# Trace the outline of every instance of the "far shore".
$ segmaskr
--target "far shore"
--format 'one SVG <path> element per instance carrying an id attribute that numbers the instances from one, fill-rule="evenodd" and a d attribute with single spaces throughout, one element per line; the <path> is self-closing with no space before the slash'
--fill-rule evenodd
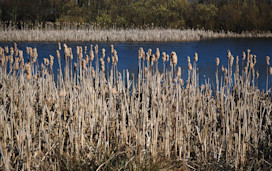
<path id="1" fill-rule="evenodd" d="M 183 30 L 177 29 L 79 29 L 51 30 L 36 29 L 32 30 L 0 30 L 0 42 L 20 42 L 24 41 L 35 42 L 49 41 L 47 42 L 68 41 L 85 41 L 108 42 L 106 41 L 115 42 L 171 42 L 192 41 L 196 41 L 209 39 L 226 38 L 272 38 L 272 32 L 261 33 L 243 32 L 239 34 L 237 33 L 220 31 L 222 32 L 216 32 L 207 30 L 193 29 L 187 29 Z"/>

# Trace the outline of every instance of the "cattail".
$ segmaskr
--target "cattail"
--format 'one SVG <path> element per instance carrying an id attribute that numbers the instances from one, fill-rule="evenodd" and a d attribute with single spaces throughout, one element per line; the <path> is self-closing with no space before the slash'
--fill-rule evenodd
<path id="1" fill-rule="evenodd" d="M 220 60 L 217 56 L 216 61 L 216 66 L 219 66 Z"/>
<path id="2" fill-rule="evenodd" d="M 270 67 L 269 72 L 271 76 L 272 74 L 272 67 Z"/>
<path id="3" fill-rule="evenodd" d="M 5 46 L 4 50 L 5 48 L 5 53 L 8 54 L 9 53 L 9 49 L 8 46 Z"/>
<path id="4" fill-rule="evenodd" d="M 60 60 L 60 51 L 58 50 L 56 50 L 58 60 L 59 58 Z"/>
<path id="5" fill-rule="evenodd" d="M 247 51 L 247 57 L 251 56 L 250 55 L 251 50 L 249 48 Z"/>
<path id="6" fill-rule="evenodd" d="M 23 51 L 21 50 L 19 50 L 19 60 L 21 61 L 23 58 Z"/>
<path id="7" fill-rule="evenodd" d="M 15 70 L 18 70 L 19 68 L 19 58 L 15 58 Z"/>
<path id="8" fill-rule="evenodd" d="M 111 44 L 111 52 L 113 55 L 114 51 L 114 46 L 115 45 Z"/>
<path id="9" fill-rule="evenodd" d="M 90 55 L 90 60 L 93 61 L 94 59 L 94 53 L 92 49 L 91 48 Z"/>
<path id="10" fill-rule="evenodd" d="M 231 53 L 229 49 L 227 52 L 227 57 L 229 61 L 231 57 Z"/>
<path id="11" fill-rule="evenodd" d="M 230 66 L 232 67 L 233 66 L 234 58 L 232 54 L 230 57 Z"/>
<path id="12" fill-rule="evenodd" d="M 266 56 L 266 61 L 267 65 L 270 65 L 270 57 L 268 56 Z"/>
<path id="13" fill-rule="evenodd" d="M 102 52 L 102 57 L 104 60 L 105 56 L 105 49 L 103 47 Z"/>
<path id="14" fill-rule="evenodd" d="M 54 61 L 54 56 L 50 55 L 49 58 L 50 56 L 50 68 L 52 71 L 53 67 Z"/>
<path id="15" fill-rule="evenodd" d="M 45 58 L 44 59 L 44 63 L 47 67 L 49 64 L 49 59 Z"/>
<path id="16" fill-rule="evenodd" d="M 85 71 L 87 69 L 86 64 L 87 64 L 85 59 L 82 59 L 82 67 Z"/>
<path id="17" fill-rule="evenodd" d="M 118 57 L 117 52 L 118 51 L 114 50 L 114 54 L 115 62 L 118 63 Z"/>
<path id="18" fill-rule="evenodd" d="M 144 70 L 145 76 L 147 79 L 148 69 L 146 66 Z"/>
<path id="19" fill-rule="evenodd" d="M 110 57 L 108 55 L 107 59 L 107 63 L 110 63 Z"/>
<path id="20" fill-rule="evenodd" d="M 169 60 L 169 55 L 167 53 L 166 58 L 167 63 Z"/>
<path id="21" fill-rule="evenodd" d="M 159 60 L 160 56 L 160 52 L 158 47 L 156 50 L 156 60 Z"/>
<path id="22" fill-rule="evenodd" d="M 181 67 L 178 67 L 177 76 L 177 77 L 181 77 Z"/>
<path id="23" fill-rule="evenodd" d="M 96 43 L 95 48 L 95 54 L 98 54 L 98 45 Z"/>
<path id="24" fill-rule="evenodd" d="M 148 49 L 148 52 L 147 52 L 149 55 L 150 57 L 152 53 L 152 49 Z"/>
<path id="25" fill-rule="evenodd" d="M 192 64 L 190 63 L 188 63 L 188 70 L 192 71 Z"/>
<path id="26" fill-rule="evenodd" d="M 84 46 L 84 54 L 87 54 L 87 46 Z M 103 48 L 102 51 L 103 53 Z M 105 50 L 105 49 L 104 48 L 104 50 Z"/>
<path id="27" fill-rule="evenodd" d="M 58 42 L 58 49 L 60 52 L 61 48 L 61 44 L 62 43 Z"/>
<path id="28" fill-rule="evenodd" d="M 13 56 L 14 54 L 14 50 L 12 46 L 10 49 L 10 55 Z"/>
<path id="29" fill-rule="evenodd" d="M 162 59 L 164 63 L 166 60 L 166 53 L 164 52 L 162 52 Z"/>
<path id="30" fill-rule="evenodd" d="M 187 56 L 187 63 L 190 63 L 191 61 L 189 56 Z"/>
<path id="31" fill-rule="evenodd" d="M 173 65 L 176 66 L 178 61 L 178 59 L 176 53 L 177 52 L 172 52 L 171 55 L 171 60 Z"/>
<path id="32" fill-rule="evenodd" d="M 13 64 L 14 60 L 12 55 L 9 55 L 9 60 L 10 64 Z"/>
<path id="33" fill-rule="evenodd" d="M 198 53 L 195 53 L 194 61 L 197 62 L 198 60 Z"/>
<path id="34" fill-rule="evenodd" d="M 26 64 L 25 67 L 26 75 L 26 77 L 29 81 L 31 78 L 31 68 L 30 64 Z"/>
<path id="35" fill-rule="evenodd" d="M 246 59 L 246 55 L 244 51 L 242 55 L 242 60 L 244 61 Z"/>
<path id="36" fill-rule="evenodd" d="M 256 74 L 257 80 L 259 77 L 259 72 L 257 70 Z"/>
<path id="37" fill-rule="evenodd" d="M 146 53 L 146 60 L 149 61 L 150 61 L 150 57 L 149 53 Z"/>

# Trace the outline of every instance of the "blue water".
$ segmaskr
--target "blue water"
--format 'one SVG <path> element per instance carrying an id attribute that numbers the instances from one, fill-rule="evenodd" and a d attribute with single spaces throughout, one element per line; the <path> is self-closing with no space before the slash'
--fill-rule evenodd
<path id="1" fill-rule="evenodd" d="M 223 39 L 207 40 L 191 42 L 170 42 L 164 43 L 142 42 L 125 42 L 120 43 L 102 42 L 97 43 L 95 42 L 62 42 L 73 48 L 74 59 L 76 55 L 76 46 L 83 46 L 83 52 L 86 45 L 89 51 L 91 43 L 92 45 L 98 44 L 100 53 L 102 48 L 106 48 L 106 57 L 110 55 L 110 45 L 113 44 L 118 53 L 119 58 L 118 67 L 119 71 L 127 69 L 132 73 L 136 73 L 138 68 L 138 48 L 143 47 L 146 53 L 149 48 L 152 48 L 152 53 L 156 53 L 156 48 L 159 48 L 161 53 L 165 51 L 168 55 L 173 51 L 177 52 L 178 60 L 178 66 L 182 67 L 184 80 L 186 80 L 187 76 L 187 56 L 191 56 L 191 61 L 193 61 L 194 53 L 197 52 L 199 57 L 197 65 L 199 69 L 199 75 L 200 83 L 202 83 L 209 78 L 211 83 L 214 83 L 216 67 L 215 62 L 216 57 L 220 57 L 220 73 L 222 65 L 227 66 L 227 50 L 230 50 L 234 57 L 239 56 L 239 63 L 242 64 L 242 51 L 246 52 L 248 48 L 251 49 L 251 53 L 257 55 L 257 63 L 256 67 L 260 75 L 258 82 L 259 88 L 264 89 L 266 82 L 266 56 L 272 56 L 272 38 L 260 38 L 256 39 L 245 38 L 241 39 Z M 38 62 L 43 62 L 43 57 L 49 58 L 49 54 L 55 56 L 54 71 L 57 71 L 58 67 L 56 55 L 56 51 L 58 48 L 58 43 L 46 42 L 18 42 L 17 44 L 19 49 L 26 51 L 26 46 L 38 48 Z M 0 47 L 9 46 L 13 46 L 13 43 L 7 42 L 0 42 Z M 162 61 L 160 57 L 160 66 L 162 69 Z M 235 60 L 234 65 L 235 67 Z"/>

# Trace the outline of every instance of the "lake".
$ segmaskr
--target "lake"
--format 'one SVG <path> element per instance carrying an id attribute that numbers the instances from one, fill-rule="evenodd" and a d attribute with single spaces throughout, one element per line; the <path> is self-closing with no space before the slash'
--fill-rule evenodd
<path id="1" fill-rule="evenodd" d="M 199 57 L 197 65 L 199 69 L 199 77 L 200 83 L 202 83 L 209 78 L 212 84 L 214 84 L 216 67 L 215 62 L 216 57 L 220 57 L 220 74 L 222 65 L 227 66 L 227 50 L 230 50 L 235 59 L 238 54 L 239 58 L 239 63 L 242 64 L 242 51 L 246 52 L 249 48 L 252 54 L 257 55 L 257 62 L 256 67 L 260 75 L 258 82 L 259 88 L 264 89 L 266 82 L 266 56 L 272 56 L 272 38 L 238 38 L 234 39 L 219 39 L 185 42 L 162 42 L 158 43 L 148 42 L 63 42 L 73 49 L 74 57 L 76 52 L 76 46 L 83 46 L 83 52 L 86 45 L 89 51 L 91 43 L 92 45 L 99 44 L 99 52 L 101 55 L 101 49 L 106 48 L 106 57 L 110 55 L 110 45 L 113 44 L 118 53 L 119 58 L 118 67 L 119 71 L 124 69 L 128 69 L 130 73 L 136 73 L 138 68 L 138 49 L 142 46 L 146 53 L 149 48 L 152 49 L 152 53 L 156 53 L 156 48 L 159 48 L 161 53 L 165 51 L 168 55 L 173 51 L 177 52 L 178 60 L 178 66 L 182 67 L 184 80 L 186 80 L 187 76 L 187 56 L 191 56 L 191 61 L 193 61 L 194 53 L 197 52 Z M 38 62 L 43 62 L 43 57 L 49 58 L 49 54 L 55 56 L 54 72 L 57 72 L 58 67 L 56 55 L 56 51 L 58 48 L 58 43 L 46 42 L 17 42 L 18 48 L 26 53 L 26 46 L 32 47 L 36 47 L 38 51 Z M 9 42 L 0 42 L 0 47 L 9 46 L 13 46 L 13 43 Z M 162 68 L 162 61 L 160 58 L 160 68 Z M 234 62 L 234 69 L 235 67 L 235 60 Z"/>

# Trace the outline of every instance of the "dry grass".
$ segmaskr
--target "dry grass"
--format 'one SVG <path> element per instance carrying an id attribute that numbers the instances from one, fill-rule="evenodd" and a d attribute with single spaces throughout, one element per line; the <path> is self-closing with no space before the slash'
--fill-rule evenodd
<path id="1" fill-rule="evenodd" d="M 246 64 L 244 68 L 239 67 L 239 61 L 233 64 L 234 57 L 228 52 L 229 66 L 222 69 L 223 75 L 220 80 L 218 74 L 221 70 L 216 71 L 216 89 L 212 91 L 210 83 L 199 85 L 197 69 L 198 53 L 192 62 L 188 57 L 188 78 L 181 78 L 180 68 L 176 65 L 178 58 L 174 52 L 169 56 L 162 52 L 163 74 L 158 71 L 158 64 L 161 53 L 158 48 L 154 56 L 150 50 L 147 54 L 140 48 L 139 53 L 139 71 L 137 80 L 126 71 L 118 72 L 118 55 L 113 46 L 109 58 L 98 56 L 99 46 L 92 47 L 90 52 L 85 53 L 83 47 L 77 47 L 77 63 L 71 63 L 72 54 L 70 48 L 65 45 L 59 48 L 65 52 L 62 58 L 58 51 L 55 58 L 45 59 L 43 64 L 37 64 L 37 50 L 28 47 L 29 63 L 24 62 L 21 52 L 16 47 L 0 49 L 1 60 L 0 83 L 0 170 L 74 170 L 97 169 L 101 170 L 146 169 L 231 169 L 267 169 L 272 167 L 271 124 L 272 105 L 270 89 L 265 92 L 260 91 L 256 85 L 257 76 L 255 71 L 256 57 L 248 53 L 241 61 Z M 59 71 L 57 80 L 53 79 L 51 69 L 54 59 L 59 62 L 66 60 L 65 66 Z M 220 67 L 218 58 L 215 64 Z"/>
<path id="2" fill-rule="evenodd" d="M 257 33 L 243 32 L 239 34 L 231 32 L 226 32 L 222 31 L 218 32 L 208 30 L 190 29 L 186 29 L 182 30 L 178 29 L 152 28 L 147 27 L 143 29 L 142 28 L 120 29 L 113 28 L 105 29 L 92 25 L 84 24 L 66 23 L 62 24 L 58 23 L 49 23 L 45 24 L 45 29 L 41 25 L 35 26 L 26 26 L 19 30 L 18 30 L 11 26 L 7 27 L 5 26 L 1 26 L 0 22 L 0 35 L 1 33 L 0 41 L 33 41 L 90 41 L 103 42 L 107 41 L 118 42 L 123 42 L 128 41 L 135 42 L 139 41 L 158 42 L 183 41 L 196 41 L 205 39 L 228 38 L 237 38 L 268 37 L 272 37 L 272 33 L 269 32 L 265 33 Z"/>

